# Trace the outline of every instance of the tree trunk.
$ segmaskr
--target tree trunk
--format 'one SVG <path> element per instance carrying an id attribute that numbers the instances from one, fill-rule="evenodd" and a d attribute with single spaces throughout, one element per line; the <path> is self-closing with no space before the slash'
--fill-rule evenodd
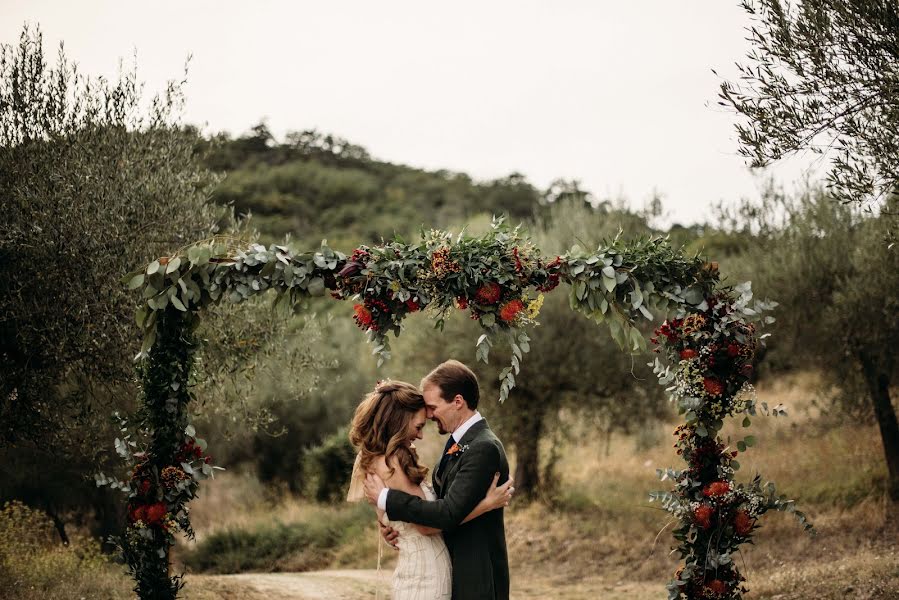
<path id="1" fill-rule="evenodd" d="M 539 441 L 543 432 L 545 409 L 538 400 L 529 404 L 525 409 L 520 412 L 520 422 L 515 433 L 514 442 L 516 454 L 516 463 L 513 477 L 516 494 L 530 500 L 535 497 L 540 485 L 539 454 Z"/>
<path id="2" fill-rule="evenodd" d="M 65 523 L 55 511 L 49 512 L 48 513 L 50 517 L 53 522 L 62 543 L 67 546 L 69 545 L 69 539 L 65 530 Z"/>
<path id="3" fill-rule="evenodd" d="M 899 425 L 896 414 L 891 402 L 889 391 L 890 377 L 888 373 L 878 368 L 877 361 L 865 352 L 860 352 L 859 356 L 863 369 L 865 380 L 868 387 L 877 422 L 879 426 L 889 474 L 888 485 L 888 491 L 890 499 L 895 502 L 899 502 Z"/>

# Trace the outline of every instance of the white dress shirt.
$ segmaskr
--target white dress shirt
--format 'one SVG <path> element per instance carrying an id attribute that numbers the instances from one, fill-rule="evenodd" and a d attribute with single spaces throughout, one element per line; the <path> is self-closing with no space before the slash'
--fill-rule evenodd
<path id="1" fill-rule="evenodd" d="M 483 419 L 482 415 L 476 410 L 475 413 L 453 431 L 451 435 L 455 442 L 459 443 L 465 434 L 474 424 Z M 377 502 L 377 507 L 382 510 L 386 511 L 388 493 L 391 488 L 385 488 L 380 493 Z"/>

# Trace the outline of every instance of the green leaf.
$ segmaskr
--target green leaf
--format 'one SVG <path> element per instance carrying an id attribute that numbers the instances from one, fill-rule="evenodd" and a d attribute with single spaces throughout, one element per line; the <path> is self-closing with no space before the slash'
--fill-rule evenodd
<path id="1" fill-rule="evenodd" d="M 325 290 L 325 286 L 323 278 L 317 277 L 310 280 L 307 289 L 311 296 L 320 296 L 324 295 Z"/>
<path id="2" fill-rule="evenodd" d="M 751 447 L 751 446 L 755 445 L 756 441 L 755 437 L 751 435 L 744 437 L 744 440 L 746 444 L 746 445 Z"/>
<path id="3" fill-rule="evenodd" d="M 128 283 L 127 286 L 129 290 L 133 290 L 139 287 L 143 284 L 145 277 L 143 273 L 138 273 L 131 278 Z"/>
<path id="4" fill-rule="evenodd" d="M 146 273 L 147 275 L 151 275 L 159 271 L 161 265 L 158 260 L 151 262 L 147 268 Z"/>
<path id="5" fill-rule="evenodd" d="M 181 264 L 181 261 L 179 257 L 175 257 L 170 260 L 166 266 L 165 274 L 167 275 L 178 270 Z"/>
<path id="6" fill-rule="evenodd" d="M 743 440 L 737 442 L 737 447 L 739 452 L 745 452 L 747 448 L 747 446 Z"/>
<path id="7" fill-rule="evenodd" d="M 580 300 L 582 300 L 586 297 L 587 291 L 587 287 L 585 282 L 581 280 L 575 281 L 575 286 L 574 288 L 576 297 Z"/>
<path id="8" fill-rule="evenodd" d="M 156 328 L 152 328 L 145 336 L 141 348 L 141 352 L 145 354 L 150 350 L 155 342 L 156 338 Z"/>
<path id="9" fill-rule="evenodd" d="M 267 263 L 260 271 L 259 275 L 262 277 L 267 277 L 272 275 L 276 269 L 277 261 L 273 260 Z"/>
<path id="10" fill-rule="evenodd" d="M 745 416 L 742 422 L 742 425 L 745 429 L 745 427 L 749 427 L 751 425 L 751 421 L 749 417 L 747 416 L 746 418 Z"/>
<path id="11" fill-rule="evenodd" d="M 616 286 L 616 282 L 614 278 L 610 278 L 603 275 L 603 281 L 602 279 L 603 286 L 609 293 L 613 292 Z"/>
<path id="12" fill-rule="evenodd" d="M 178 297 L 173 295 L 171 298 L 172 305 L 178 310 L 184 312 L 188 311 L 182 302 Z"/>

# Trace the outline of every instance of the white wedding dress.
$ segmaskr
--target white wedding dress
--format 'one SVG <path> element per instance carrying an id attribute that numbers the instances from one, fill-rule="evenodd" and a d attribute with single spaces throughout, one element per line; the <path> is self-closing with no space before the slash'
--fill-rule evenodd
<path id="1" fill-rule="evenodd" d="M 448 551 L 441 534 L 427 535 L 422 534 L 411 524 L 405 522 L 388 520 L 386 513 L 381 519 L 382 523 L 395 529 L 399 534 L 397 545 L 399 550 L 397 563 L 392 580 L 392 600 L 450 600 L 452 592 L 452 568 Z M 364 496 L 361 483 L 365 474 L 358 471 L 358 458 L 354 468 L 347 500 L 351 502 L 361 500 Z M 437 499 L 435 493 L 429 484 L 423 481 L 420 485 L 426 500 L 433 501 Z"/>
<path id="2" fill-rule="evenodd" d="M 452 588 L 450 556 L 441 534 L 427 535 L 422 534 L 410 523 L 389 520 L 385 514 L 380 521 L 399 532 L 397 543 L 399 553 L 397 565 L 392 578 L 393 600 L 450 600 Z M 432 488 L 423 481 L 420 485 L 428 501 L 436 501 L 436 496 Z"/>

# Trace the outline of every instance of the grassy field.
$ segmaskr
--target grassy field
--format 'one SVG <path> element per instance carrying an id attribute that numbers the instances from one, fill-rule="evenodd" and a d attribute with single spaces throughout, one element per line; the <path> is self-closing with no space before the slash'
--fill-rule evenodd
<path id="1" fill-rule="evenodd" d="M 812 598 L 899 598 L 899 529 L 894 508 L 884 497 L 885 469 L 879 435 L 874 425 L 833 425 L 830 418 L 816 410 L 812 401 L 819 385 L 814 377 L 806 375 L 759 387 L 760 398 L 770 404 L 784 403 L 791 412 L 787 419 L 757 418 L 752 426 L 759 444 L 740 457 L 740 478 L 749 479 L 757 472 L 777 483 L 781 492 L 795 498 L 817 527 L 816 537 L 805 535 L 790 514 L 766 515 L 754 546 L 748 546 L 738 559 L 754 598 L 786 600 Z M 679 465 L 669 440 L 673 424 L 649 425 L 637 435 L 598 439 L 590 421 L 574 418 L 559 449 L 560 492 L 548 502 L 511 506 L 507 511 L 507 534 L 515 599 L 664 598 L 664 584 L 678 564 L 670 551 L 667 514 L 647 501 L 647 491 L 666 487 L 655 476 L 655 468 Z M 229 470 L 201 488 L 201 496 L 191 507 L 198 542 L 180 544 L 175 560 L 189 569 L 187 599 L 206 600 L 256 596 L 243 591 L 250 580 L 214 576 L 221 573 L 376 569 L 379 543 L 372 509 L 365 505 L 318 505 L 266 490 L 251 474 Z M 91 595 L 89 584 L 79 597 L 125 598 L 130 584 L 113 565 L 91 565 L 105 592 Z M 443 443 L 431 429 L 420 448 L 424 461 L 433 462 Z M 17 595 L 23 599 L 61 597 L 46 591 L 53 585 L 37 583 L 34 595 Z M 392 550 L 384 549 L 383 569 L 388 577 L 396 558 Z M 321 582 L 322 575 L 314 574 L 311 580 Z"/>
<path id="2" fill-rule="evenodd" d="M 789 514 L 768 514 L 753 546 L 747 547 L 739 558 L 755 598 L 899 598 L 899 562 L 897 526 L 890 524 L 890 508 L 883 491 L 886 474 L 878 432 L 872 425 L 831 425 L 831 419 L 816 409 L 813 399 L 822 392 L 815 377 L 803 374 L 759 389 L 759 397 L 770 404 L 785 403 L 791 415 L 786 418 L 755 418 L 752 428 L 759 444 L 740 457 L 740 479 L 749 479 L 757 472 L 777 483 L 780 491 L 795 499 L 817 526 L 818 536 L 808 537 Z M 665 488 L 655 475 L 656 468 L 679 465 L 668 438 L 674 424 L 649 425 L 637 435 L 598 439 L 589 420 L 573 419 L 559 451 L 560 492 L 551 502 L 511 507 L 507 512 L 507 534 L 516 598 L 535 598 L 554 593 L 557 597 L 588 598 L 633 586 L 648 586 L 647 597 L 655 597 L 678 563 L 669 555 L 668 515 L 647 500 L 647 491 Z M 200 543 L 197 549 L 181 549 L 188 565 L 196 564 L 191 553 L 201 552 L 209 536 L 267 531 L 294 523 L 341 524 L 345 535 L 332 534 L 329 542 L 320 545 L 313 561 L 301 550 L 255 566 L 262 571 L 299 571 L 307 562 L 310 568 L 375 568 L 378 540 L 371 509 L 347 506 L 317 506 L 286 497 L 270 498 L 249 474 L 230 473 L 208 486 L 193 508 Z M 429 465 L 436 458 L 442 442 L 431 429 L 419 449 Z M 392 569 L 392 551 L 385 552 L 385 568 Z M 640 597 L 636 588 L 621 597 Z M 206 571 L 227 572 L 225 564 Z M 724 433 L 743 436 L 738 427 Z"/>

